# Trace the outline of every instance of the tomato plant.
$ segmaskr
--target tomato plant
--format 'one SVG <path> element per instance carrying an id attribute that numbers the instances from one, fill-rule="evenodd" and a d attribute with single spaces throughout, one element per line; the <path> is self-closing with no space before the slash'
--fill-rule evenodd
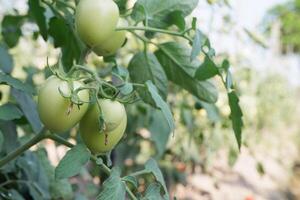
<path id="1" fill-rule="evenodd" d="M 176 127 L 178 120 L 174 121 L 173 112 L 177 112 L 177 95 L 182 95 L 187 98 L 182 103 L 182 114 L 175 113 L 176 118 L 183 116 L 183 121 L 190 131 L 194 131 L 192 117 L 186 108 L 194 109 L 194 105 L 200 110 L 215 114 L 217 109 L 218 91 L 212 79 L 217 78 L 225 89 L 230 111 L 230 118 L 238 149 L 242 144 L 242 112 L 230 69 L 231 65 L 226 58 L 221 61 L 216 61 L 215 54 L 209 39 L 198 27 L 196 18 L 191 19 L 187 18 L 197 6 L 198 0 L 177 1 L 173 0 L 138 0 L 130 9 L 128 0 L 72 0 L 68 1 L 58 0 L 28 0 L 28 14 L 13 13 L 5 15 L 2 21 L 0 53 L 4 52 L 6 65 L 0 65 L 0 84 L 10 87 L 0 109 L 0 196 L 6 199 L 21 197 L 32 199 L 66 199 L 79 198 L 79 189 L 73 188 L 66 178 L 81 176 L 82 170 L 86 170 L 101 183 L 92 184 L 96 192 L 89 198 L 106 199 L 170 199 L 165 170 L 160 162 L 168 150 L 167 144 L 172 133 L 176 138 Z M 13 75 L 14 64 L 10 50 L 21 45 L 20 39 L 29 38 L 33 44 L 42 41 L 57 50 L 53 54 L 44 56 L 45 66 L 24 67 L 26 78 L 21 80 Z M 55 145 L 63 145 L 70 148 L 55 168 L 50 163 L 46 152 L 51 153 L 48 146 L 37 145 L 34 151 L 26 151 L 38 143 L 42 144 L 45 139 L 55 140 Z M 137 152 L 150 140 L 149 155 L 141 159 Z M 33 30 L 23 34 L 23 26 L 34 24 Z M 184 165 L 171 168 L 182 173 L 187 169 Z M 96 165 L 95 170 L 83 167 L 90 161 Z M 95 59 L 105 67 L 99 68 L 95 67 L 91 59 Z M 100 57 L 93 58 L 92 50 Z M 127 36 L 127 45 L 122 49 Z M 57 136 L 58 132 L 66 132 Z"/>

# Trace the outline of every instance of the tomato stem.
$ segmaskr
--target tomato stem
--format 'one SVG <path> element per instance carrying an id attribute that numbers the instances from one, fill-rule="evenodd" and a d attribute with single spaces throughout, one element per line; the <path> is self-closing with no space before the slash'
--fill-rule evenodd
<path id="1" fill-rule="evenodd" d="M 156 28 L 145 26 L 129 26 L 125 27 L 118 27 L 117 26 L 116 31 L 126 30 L 131 31 L 137 30 L 138 31 L 148 31 L 160 33 L 172 35 L 182 37 L 186 39 L 190 42 L 192 42 L 192 41 L 189 37 L 185 35 L 190 29 L 184 30 L 186 31 L 180 32 L 173 31 L 162 29 Z"/>
<path id="2" fill-rule="evenodd" d="M 126 184 L 125 182 L 126 187 L 126 191 L 132 200 L 137 200 L 137 199 L 130 189 L 129 189 Z"/>
<path id="3" fill-rule="evenodd" d="M 47 137 L 47 138 L 57 142 L 66 146 L 70 148 L 74 147 L 75 145 L 69 142 L 63 138 L 55 134 L 51 133 L 52 134 L 48 134 Z"/>
<path id="4" fill-rule="evenodd" d="M 151 27 L 143 26 L 142 27 L 136 26 L 128 26 L 126 27 L 117 27 L 116 29 L 117 31 L 124 30 L 134 30 L 147 31 L 156 32 L 168 34 L 178 36 L 182 36 L 183 34 L 179 32 L 172 31 L 161 29 Z"/>
<path id="5" fill-rule="evenodd" d="M 146 170 L 142 170 L 142 171 L 135 172 L 129 175 L 132 176 L 136 176 L 134 177 L 142 175 L 147 174 L 150 172 Z"/>
<path id="6" fill-rule="evenodd" d="M 32 138 L 24 144 L 12 152 L 10 152 L 7 156 L 0 160 L 0 168 L 2 167 L 9 162 L 13 160 L 17 157 L 22 154 L 27 150 L 38 143 L 42 140 L 46 138 L 47 130 L 46 128 L 43 128 L 40 133 L 37 134 Z"/>

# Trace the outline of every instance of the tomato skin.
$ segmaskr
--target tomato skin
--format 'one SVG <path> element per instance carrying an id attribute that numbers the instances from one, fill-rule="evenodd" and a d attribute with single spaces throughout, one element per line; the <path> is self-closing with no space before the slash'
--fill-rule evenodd
<path id="1" fill-rule="evenodd" d="M 117 25 L 119 17 L 119 10 L 117 4 L 112 0 L 81 0 L 76 8 L 75 19 L 75 23 L 77 31 L 80 37 L 88 46 L 92 48 L 100 44 L 110 37 L 114 31 Z"/>
<path id="2" fill-rule="evenodd" d="M 117 127 L 122 121 L 124 117 L 125 115 L 126 117 L 126 111 L 124 105 L 116 101 L 112 101 L 108 99 L 102 99 L 98 101 L 100 105 L 102 114 L 105 121 L 105 131 L 111 131 Z"/>
<path id="3" fill-rule="evenodd" d="M 71 94 L 67 81 L 62 80 L 54 76 L 50 76 L 42 86 L 39 91 L 38 96 L 38 112 L 41 120 L 47 129 L 55 133 L 61 133 L 66 131 L 73 127 L 83 116 L 86 112 L 88 108 L 88 103 L 81 104 L 79 108 L 74 104 L 68 115 L 69 108 L 70 110 L 71 101 L 65 98 L 60 94 L 59 89 L 65 94 Z M 83 90 L 78 93 L 79 98 L 83 101 L 89 101 L 89 94 L 88 90 Z M 82 83 L 74 80 L 73 84 L 74 90 L 84 85 Z"/>
<path id="4" fill-rule="evenodd" d="M 121 48 L 124 43 L 126 39 L 126 31 L 114 31 L 109 38 L 108 38 L 100 44 L 94 47 L 93 48 L 92 50 L 99 56 L 109 56 L 115 54 L 119 48 Z M 118 26 L 123 26 L 126 24 L 125 20 L 119 20 Z"/>
<path id="5" fill-rule="evenodd" d="M 99 101 L 107 129 L 101 132 L 100 133 L 99 127 L 99 123 L 98 119 L 100 114 L 100 112 L 97 105 L 95 104 L 91 106 L 80 122 L 80 131 L 81 137 L 85 144 L 90 149 L 92 153 L 97 154 L 102 154 L 112 150 L 115 146 L 121 139 L 124 134 L 126 128 L 127 122 L 127 117 L 124 105 L 118 102 L 109 100 L 104 100 L 100 99 Z M 106 137 L 107 144 L 105 144 L 105 138 L 107 134 L 107 139 Z M 109 115 L 106 113 L 109 112 Z"/>

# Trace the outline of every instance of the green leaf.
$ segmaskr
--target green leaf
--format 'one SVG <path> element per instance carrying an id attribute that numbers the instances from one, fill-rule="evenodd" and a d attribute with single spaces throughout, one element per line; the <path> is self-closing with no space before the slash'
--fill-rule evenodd
<path id="1" fill-rule="evenodd" d="M 68 69 L 72 66 L 74 61 L 78 61 L 80 57 L 81 51 L 81 44 L 79 44 L 74 35 L 72 31 L 65 20 L 61 18 L 56 17 L 52 17 L 50 20 L 49 25 L 49 35 L 53 36 L 54 42 L 54 46 L 57 47 L 61 47 L 62 49 L 62 59 L 64 66 L 68 68 Z"/>
<path id="2" fill-rule="evenodd" d="M 0 152 L 2 152 L 2 150 L 4 143 L 4 137 L 0 129 Z"/>
<path id="3" fill-rule="evenodd" d="M 126 193 L 125 184 L 120 177 L 121 171 L 120 173 L 120 169 L 116 168 L 113 168 L 109 177 L 103 184 L 100 194 L 97 196 L 97 200 L 125 200 Z"/>
<path id="4" fill-rule="evenodd" d="M 51 35 L 53 37 L 54 41 L 54 45 L 55 47 L 59 47 L 66 46 L 66 42 L 68 39 L 70 32 L 67 25 L 66 26 L 66 22 L 62 19 L 56 17 L 52 17 L 50 20 L 49 25 L 49 35 Z"/>
<path id="5" fill-rule="evenodd" d="M 157 156 L 159 157 L 162 156 L 165 151 L 169 136 L 171 132 L 167 122 L 164 116 L 161 111 L 156 110 L 156 111 L 151 112 L 151 120 L 149 126 L 149 130 L 151 133 L 151 139 L 154 143 L 156 147 L 158 152 Z"/>
<path id="6" fill-rule="evenodd" d="M 127 68 L 120 66 L 118 66 L 118 65 L 114 67 L 112 71 L 114 71 L 112 72 L 118 75 L 125 80 L 127 80 L 128 76 L 129 78 L 129 73 Z"/>
<path id="7" fill-rule="evenodd" d="M 122 180 L 129 183 L 136 188 L 138 188 L 138 182 L 136 178 L 137 177 L 132 176 L 128 175 L 130 176 L 126 176 L 122 178 Z"/>
<path id="8" fill-rule="evenodd" d="M 169 14 L 168 19 L 168 21 L 177 26 L 180 31 L 184 31 L 186 26 L 185 20 L 183 15 L 182 12 L 177 10 L 178 11 L 175 11 Z"/>
<path id="9" fill-rule="evenodd" d="M 28 5 L 29 3 L 29 12 L 32 16 L 36 22 L 39 28 L 41 34 L 45 41 L 46 39 L 47 41 L 47 26 L 46 19 L 44 14 L 45 12 L 45 8 L 40 5 L 40 1 L 38 0 L 29 0 Z"/>
<path id="10" fill-rule="evenodd" d="M 169 126 L 171 132 L 173 132 L 175 128 L 174 119 L 173 121 L 173 116 L 169 107 L 167 103 L 163 100 L 159 94 L 158 95 L 157 89 L 154 84 L 150 81 L 147 81 L 146 84 L 147 87 L 149 92 L 150 92 L 152 98 L 156 105 L 162 112 L 165 118 L 166 119 Z"/>
<path id="11" fill-rule="evenodd" d="M 126 11 L 126 7 L 127 3 L 128 0 L 115 0 L 115 2 L 118 6 L 120 11 L 120 13 L 124 13 Z"/>
<path id="12" fill-rule="evenodd" d="M 219 71 L 215 63 L 207 56 L 206 56 L 204 61 L 201 65 L 197 70 L 195 77 L 199 80 L 202 81 L 213 77 L 219 73 Z"/>
<path id="13" fill-rule="evenodd" d="M 208 38 L 206 38 L 204 43 L 203 47 L 207 47 L 206 48 L 202 48 L 202 50 L 206 55 L 207 56 L 210 58 L 213 58 L 215 55 L 215 51 L 211 46 L 210 42 Z"/>
<path id="14" fill-rule="evenodd" d="M 242 116 L 243 116 L 242 111 L 239 105 L 239 99 L 237 95 L 233 90 L 232 92 L 228 93 L 229 102 L 230 110 L 231 110 L 230 117 L 237 142 L 239 148 L 239 150 L 241 146 L 242 134 L 242 129 L 243 125 Z"/>
<path id="15" fill-rule="evenodd" d="M 61 161 L 59 163 L 55 170 L 55 178 L 57 179 L 61 179 L 68 178 L 75 175 L 79 173 L 81 169 L 89 160 L 91 155 L 90 153 L 84 145 L 80 144 L 79 144 L 74 147 L 68 151 Z"/>
<path id="16" fill-rule="evenodd" d="M 67 41 L 67 42 L 66 46 L 63 46 L 62 49 L 62 61 L 65 69 L 67 69 L 67 71 L 73 66 L 74 62 L 78 62 L 81 54 L 81 50 L 77 40 L 73 37 L 69 37 Z"/>
<path id="17" fill-rule="evenodd" d="M 31 85 L 24 83 L 19 80 L 12 77 L 11 76 L 0 71 L 0 83 L 3 83 L 9 85 L 14 88 L 25 92 L 31 94 L 35 93 L 34 92 L 34 90 L 31 86 Z"/>
<path id="18" fill-rule="evenodd" d="M 77 193 L 74 199 L 75 200 L 89 200 L 88 197 L 84 196 L 83 194 Z"/>
<path id="19" fill-rule="evenodd" d="M 18 191 L 14 190 L 15 189 L 10 189 L 9 192 L 11 199 L 16 200 L 25 200 Z"/>
<path id="20" fill-rule="evenodd" d="M 34 153 L 28 151 L 22 157 L 18 157 L 16 164 L 20 170 L 21 169 L 23 171 L 24 179 L 28 181 L 29 184 L 27 184 L 29 191 L 30 194 L 34 200 L 47 199 L 51 198 L 50 197 L 49 190 L 49 183 L 48 178 L 37 157 Z"/>
<path id="21" fill-rule="evenodd" d="M 33 182 L 32 184 L 27 184 L 29 191 L 30 194 L 33 200 L 35 200 L 46 199 L 43 194 L 43 190 L 42 192 L 41 190 L 37 184 Z M 49 198 L 50 197 L 46 198 L 49 199 Z"/>
<path id="22" fill-rule="evenodd" d="M 163 0 L 165 1 L 157 0 L 139 0 L 135 3 L 132 14 L 132 18 L 137 22 L 140 22 L 146 20 L 148 21 L 149 26 L 154 27 L 161 28 L 165 28 L 171 25 L 172 25 L 172 21 L 169 20 L 169 15 L 175 11 L 179 11 L 182 13 L 183 17 L 185 17 L 191 13 L 196 7 L 198 3 L 198 0 Z"/>
<path id="23" fill-rule="evenodd" d="M 17 128 L 15 123 L 11 121 L 4 121 L 0 120 L 0 129 L 2 133 L 4 138 L 5 138 L 3 145 L 3 152 L 8 153 L 14 150 L 19 147 L 20 144 L 19 144 L 17 132 L 16 128 Z"/>
<path id="24" fill-rule="evenodd" d="M 197 70 L 201 63 L 198 59 L 194 59 L 192 62 L 190 59 L 191 52 L 190 48 L 183 44 L 178 43 L 174 42 L 168 42 L 163 44 L 159 45 L 159 51 L 156 51 L 161 53 L 170 60 L 171 67 L 180 69 L 190 76 L 194 77 Z M 165 67 L 163 63 L 161 62 L 164 68 Z M 162 60 L 158 58 L 160 62 Z M 162 56 L 157 56 L 160 57 Z M 169 70 L 164 70 L 167 71 Z"/>
<path id="25" fill-rule="evenodd" d="M 9 53 L 7 48 L 2 44 L 0 44 L 0 72 L 1 70 L 5 73 L 11 73 L 11 72 L 13 68 L 13 59 L 11 55 Z"/>
<path id="26" fill-rule="evenodd" d="M 43 127 L 38 114 L 37 110 L 37 106 L 31 95 L 19 90 L 17 90 L 13 88 L 11 91 L 12 96 L 13 96 L 18 104 L 19 104 L 22 111 L 25 116 L 31 125 L 35 133 L 39 133 L 42 129 L 42 127 Z"/>
<path id="27" fill-rule="evenodd" d="M 150 53 L 146 54 L 144 53 L 137 53 L 132 59 L 129 64 L 128 68 L 131 80 L 136 83 L 143 84 L 147 81 L 150 80 L 153 82 L 158 89 L 159 93 L 163 99 L 166 99 L 167 95 L 168 87 L 168 81 L 166 76 L 162 67 L 155 56 L 154 55 Z M 145 102 L 150 104 L 152 105 L 154 104 L 152 100 L 151 96 L 145 88 L 142 88 L 138 87 L 136 88 L 141 97 Z"/>
<path id="28" fill-rule="evenodd" d="M 121 87 L 119 88 L 121 93 L 124 95 L 128 95 L 133 92 L 133 85 L 130 83 L 126 83 Z"/>
<path id="29" fill-rule="evenodd" d="M 165 199 L 161 196 L 160 191 L 161 185 L 157 183 L 151 183 L 147 188 L 145 192 L 145 196 L 141 199 L 144 200 L 162 200 Z"/>
<path id="30" fill-rule="evenodd" d="M 169 199 L 169 195 L 167 189 L 163 176 L 158 166 L 158 165 L 155 160 L 151 158 L 151 159 L 148 160 L 145 165 L 145 168 L 148 172 L 153 174 L 155 178 L 160 184 L 163 187 L 165 195 L 165 199 Z"/>
<path id="31" fill-rule="evenodd" d="M 53 199 L 60 199 L 69 200 L 73 199 L 73 193 L 71 185 L 66 179 L 59 180 L 55 180 L 55 169 L 51 164 L 48 159 L 45 151 L 43 150 L 39 150 L 36 152 L 40 162 L 49 180 L 49 191 Z"/>
<path id="32" fill-rule="evenodd" d="M 222 67 L 225 71 L 229 71 L 228 70 L 230 66 L 230 64 L 228 60 L 226 59 L 224 59 L 222 63 Z"/>
<path id="33" fill-rule="evenodd" d="M 196 31 L 195 37 L 194 35 L 192 50 L 191 53 L 191 61 L 195 59 L 200 53 L 201 52 L 203 43 L 204 35 L 198 28 Z"/>
<path id="34" fill-rule="evenodd" d="M 161 48 L 154 53 L 163 67 L 166 74 L 169 80 L 180 86 L 194 95 L 198 98 L 209 103 L 213 103 L 217 101 L 218 94 L 216 89 L 214 85 L 209 82 L 205 81 L 198 81 L 194 78 L 196 71 L 200 65 L 200 62 L 195 58 L 191 63 L 190 59 L 191 51 L 183 45 L 173 42 L 168 42 L 170 43 L 165 43 L 159 46 Z"/>
<path id="35" fill-rule="evenodd" d="M 0 107 L 0 120 L 9 120 L 18 119 L 23 116 L 23 114 L 17 106 L 13 104 L 9 103 L 5 104 L 1 106 Z"/>
<path id="36" fill-rule="evenodd" d="M 23 16 L 19 16 L 7 15 L 3 18 L 2 22 L 1 31 L 2 29 L 2 34 L 3 38 L 7 45 L 11 48 L 17 45 L 18 41 L 22 34 L 21 29 L 22 23 L 23 25 L 24 18 Z"/>

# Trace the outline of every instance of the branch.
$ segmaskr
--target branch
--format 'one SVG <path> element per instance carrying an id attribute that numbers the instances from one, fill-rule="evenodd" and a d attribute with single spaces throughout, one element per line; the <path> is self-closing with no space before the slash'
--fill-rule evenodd
<path id="1" fill-rule="evenodd" d="M 186 31 L 180 32 L 173 31 L 162 29 L 156 28 L 144 26 L 145 27 L 133 26 L 128 26 L 126 27 L 119 27 L 114 30 L 118 31 L 125 30 L 132 31 L 136 30 L 141 31 L 145 31 L 156 32 L 171 35 L 182 37 L 186 39 L 190 42 L 192 42 L 192 41 L 189 37 L 184 34 L 189 31 L 189 29 L 185 30 Z"/>
<path id="2" fill-rule="evenodd" d="M 7 156 L 0 160 L 0 168 L 2 167 L 9 162 L 13 160 L 17 157 L 22 154 L 27 150 L 42 140 L 46 138 L 47 133 L 47 129 L 45 128 L 43 128 L 41 132 L 37 134 L 32 138 L 24 144 L 12 152 L 10 152 Z"/>
<path id="3" fill-rule="evenodd" d="M 150 27 L 146 27 L 132 26 L 129 26 L 125 27 L 120 27 L 116 28 L 116 31 L 126 30 L 130 31 L 128 30 L 135 30 L 146 31 L 157 32 L 167 34 L 178 36 L 183 36 L 183 34 L 179 32 L 172 31 L 161 29 Z"/>

